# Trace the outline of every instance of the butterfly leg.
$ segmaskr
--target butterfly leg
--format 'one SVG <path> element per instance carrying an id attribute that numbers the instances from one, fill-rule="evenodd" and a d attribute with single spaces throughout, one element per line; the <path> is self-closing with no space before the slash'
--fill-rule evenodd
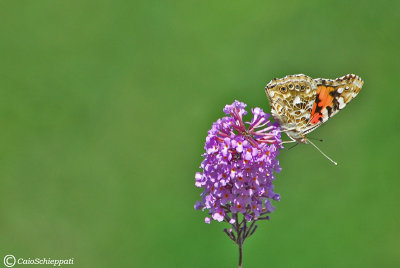
<path id="1" fill-rule="evenodd" d="M 289 141 L 282 141 L 281 144 L 285 144 L 297 142 L 295 140 L 291 140 Z"/>
<path id="2" fill-rule="evenodd" d="M 296 129 L 296 127 L 291 128 L 281 129 L 281 132 L 287 133 L 285 132 L 295 131 Z"/>
<path id="3" fill-rule="evenodd" d="M 282 129 L 281 132 L 285 133 L 296 130 L 296 127 L 294 127 L 290 128 Z M 281 145 L 282 144 L 291 143 L 297 142 L 296 140 L 289 136 L 288 137 L 292 140 L 286 141 L 282 141 Z"/>
<path id="4" fill-rule="evenodd" d="M 292 138 L 290 136 L 288 137 L 292 139 L 289 141 L 282 141 L 281 144 L 285 144 L 297 142 L 296 140 Z"/>

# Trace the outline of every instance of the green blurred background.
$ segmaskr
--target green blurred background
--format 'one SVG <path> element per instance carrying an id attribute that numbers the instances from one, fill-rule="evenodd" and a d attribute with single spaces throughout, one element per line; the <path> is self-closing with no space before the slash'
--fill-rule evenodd
<path id="1" fill-rule="evenodd" d="M 302 72 L 312 77 L 336 78 L 351 72 L 361 76 L 365 82 L 363 90 L 348 107 L 311 135 L 325 140 L 319 147 L 339 163 L 337 168 L 310 146 L 301 145 L 289 151 L 283 150 L 280 156 L 282 171 L 277 177 L 276 190 L 282 196 L 270 221 L 261 223 L 257 233 L 244 244 L 244 267 L 400 267 L 400 215 L 399 136 L 400 132 L 398 79 L 400 70 L 400 1 L 169 1 L 92 1 L 16 0 L 0 2 L 0 237 L 0 260 L 8 253 L 20 257 L 74 258 L 76 267 L 237 267 L 237 247 L 222 233 L 223 223 L 204 224 L 205 213 L 192 209 L 201 191 L 194 186 L 194 174 L 199 170 L 205 137 L 212 123 L 223 115 L 222 108 L 237 99 L 270 111 L 263 87 L 273 78 Z"/>

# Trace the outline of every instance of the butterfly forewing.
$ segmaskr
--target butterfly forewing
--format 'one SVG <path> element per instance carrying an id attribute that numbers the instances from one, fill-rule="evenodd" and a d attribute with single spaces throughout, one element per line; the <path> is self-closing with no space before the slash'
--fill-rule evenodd
<path id="1" fill-rule="evenodd" d="M 363 82 L 358 76 L 350 74 L 334 80 L 324 79 L 315 79 L 317 86 L 317 93 L 311 114 L 310 120 L 307 126 L 304 130 L 304 135 L 312 130 L 315 129 L 315 125 L 320 125 L 336 114 L 342 109 L 360 92 Z"/>

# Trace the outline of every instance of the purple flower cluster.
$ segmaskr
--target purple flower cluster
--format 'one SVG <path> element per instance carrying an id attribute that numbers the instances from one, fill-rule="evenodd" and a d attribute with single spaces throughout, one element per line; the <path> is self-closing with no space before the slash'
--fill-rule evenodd
<path id="1" fill-rule="evenodd" d="M 195 174 L 195 186 L 205 189 L 201 195 L 202 199 L 195 204 L 195 209 L 207 210 L 214 220 L 221 221 L 226 221 L 233 225 L 238 222 L 238 214 L 242 213 L 246 222 L 259 220 L 264 215 L 273 211 L 271 200 L 279 200 L 280 196 L 273 191 L 274 171 L 280 172 L 279 162 L 276 158 L 281 147 L 281 133 L 278 125 L 272 123 L 268 120 L 269 116 L 259 108 L 252 109 L 253 117 L 251 122 L 243 122 L 243 116 L 247 114 L 245 110 L 246 104 L 236 101 L 231 105 L 226 105 L 224 112 L 226 116 L 214 123 L 206 138 L 204 159 L 201 165 L 203 171 Z M 206 217 L 205 222 L 210 224 L 211 218 Z M 268 216 L 263 218 L 268 219 Z"/>

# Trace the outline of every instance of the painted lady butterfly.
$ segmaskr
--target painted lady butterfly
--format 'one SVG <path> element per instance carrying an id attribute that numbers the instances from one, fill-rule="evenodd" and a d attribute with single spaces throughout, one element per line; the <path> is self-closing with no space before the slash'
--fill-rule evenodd
<path id="1" fill-rule="evenodd" d="M 314 79 L 302 74 L 297 75 L 289 75 L 280 79 L 275 78 L 267 84 L 265 90 L 271 106 L 271 112 L 276 121 L 280 124 L 282 131 L 286 133 L 292 141 L 289 142 L 310 143 L 315 147 L 330 160 L 336 164 L 336 163 L 328 157 L 317 147 L 312 142 L 307 139 L 306 135 L 314 130 L 345 107 L 360 91 L 363 85 L 363 80 L 352 73 L 334 80 L 318 78 Z"/>

